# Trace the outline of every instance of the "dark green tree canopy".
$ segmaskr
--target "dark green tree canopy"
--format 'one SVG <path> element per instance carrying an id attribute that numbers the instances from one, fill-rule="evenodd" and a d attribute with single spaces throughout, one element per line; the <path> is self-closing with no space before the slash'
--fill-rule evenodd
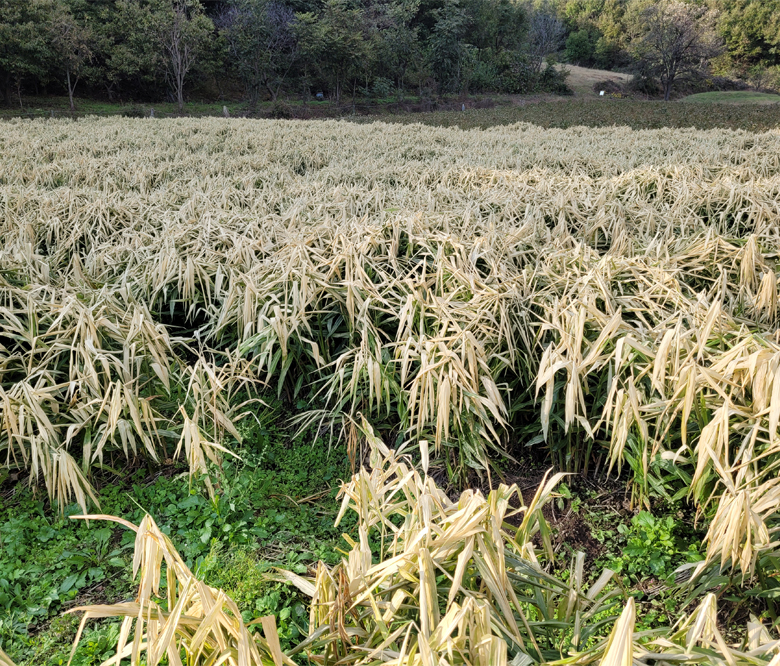
<path id="1" fill-rule="evenodd" d="M 207 98 L 241 95 L 253 103 L 292 94 L 307 98 L 318 93 L 337 102 L 363 95 L 378 97 L 473 92 L 530 92 L 551 85 L 561 87 L 554 70 L 543 63 L 548 56 L 582 66 L 640 71 L 667 81 L 668 75 L 650 63 L 647 33 L 640 41 L 645 7 L 659 4 L 645 0 L 0 0 L 0 94 L 7 105 L 23 104 L 24 94 L 68 94 L 75 108 L 77 93 L 127 101 L 168 99 L 182 105 L 192 95 Z M 723 55 L 712 61 L 713 50 L 697 56 L 700 64 L 717 73 L 735 74 L 765 83 L 773 71 L 780 82 L 780 0 L 680 0 L 679 5 L 696 11 L 705 6 L 726 49 Z"/>

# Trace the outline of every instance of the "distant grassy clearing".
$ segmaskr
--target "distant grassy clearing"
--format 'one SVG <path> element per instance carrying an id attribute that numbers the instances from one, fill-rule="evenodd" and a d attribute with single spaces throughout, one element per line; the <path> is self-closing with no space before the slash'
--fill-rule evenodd
<path id="1" fill-rule="evenodd" d="M 780 103 L 780 94 L 764 93 L 749 91 L 714 91 L 692 95 L 682 98 L 684 102 L 741 104 L 775 104 Z"/>
<path id="2" fill-rule="evenodd" d="M 625 85 L 631 80 L 632 76 L 628 74 L 598 69 L 584 67 L 569 64 L 559 65 L 556 68 L 563 69 L 569 72 L 566 81 L 577 97 L 595 98 L 597 95 L 594 91 L 594 84 L 606 81 L 610 81 L 620 85 Z"/>

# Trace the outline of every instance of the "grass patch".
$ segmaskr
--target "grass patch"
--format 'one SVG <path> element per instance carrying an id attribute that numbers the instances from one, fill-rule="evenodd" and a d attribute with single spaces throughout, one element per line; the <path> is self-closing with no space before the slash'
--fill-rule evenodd
<path id="1" fill-rule="evenodd" d="M 690 95 L 679 101 L 713 104 L 756 104 L 760 105 L 780 103 L 780 95 L 771 93 L 766 93 L 751 91 L 714 91 Z"/>
<path id="2" fill-rule="evenodd" d="M 624 126 L 639 130 L 669 128 L 726 129 L 762 132 L 780 127 L 780 105 L 767 106 L 714 103 L 705 105 L 670 103 L 659 101 L 647 101 L 601 99 L 597 100 L 574 100 L 543 102 L 521 106 L 503 106 L 490 109 L 469 109 L 465 111 L 438 111 L 430 113 L 385 115 L 380 118 L 385 122 L 402 123 L 413 123 L 465 129 L 487 129 L 491 127 L 526 122 L 545 128 L 600 127 Z M 358 119 L 358 122 L 373 122 L 371 117 Z"/>
<path id="3" fill-rule="evenodd" d="M 682 128 L 713 129 L 717 128 L 763 132 L 780 126 L 780 95 L 746 92 L 712 92 L 686 97 L 683 101 L 701 101 L 707 104 L 686 104 L 626 99 L 590 99 L 584 98 L 551 100 L 537 96 L 512 100 L 499 96 L 489 101 L 493 108 L 475 108 L 483 103 L 478 99 L 467 101 L 465 111 L 460 110 L 461 103 L 449 99 L 443 104 L 451 110 L 416 111 L 418 99 L 410 97 L 405 105 L 392 100 L 373 101 L 369 104 L 360 103 L 355 115 L 349 105 L 338 107 L 327 101 L 311 101 L 305 106 L 299 101 L 284 103 L 294 117 L 339 118 L 361 123 L 380 121 L 400 124 L 421 123 L 427 125 L 468 129 L 480 129 L 526 122 L 545 128 L 598 127 L 624 126 L 636 129 Z M 76 117 L 102 116 L 148 117 L 153 106 L 156 118 L 179 117 L 177 105 L 171 103 L 139 104 L 115 104 L 92 100 L 79 101 Z M 263 117 L 273 113 L 275 106 L 268 101 L 251 108 L 246 104 L 233 102 L 203 103 L 186 103 L 183 115 L 189 117 L 222 117 L 225 104 L 231 116 Z M 70 117 L 67 98 L 25 98 L 26 109 L 0 107 L 0 119 Z"/>

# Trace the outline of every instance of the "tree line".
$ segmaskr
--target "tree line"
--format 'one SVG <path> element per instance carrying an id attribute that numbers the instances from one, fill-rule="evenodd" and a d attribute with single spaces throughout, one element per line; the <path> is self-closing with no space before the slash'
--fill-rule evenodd
<path id="1" fill-rule="evenodd" d="M 707 2 L 632 0 L 0 0 L 0 92 L 6 105 L 22 104 L 24 94 L 68 94 L 74 109 L 76 92 L 122 101 L 171 99 L 182 108 L 188 93 L 194 90 L 216 99 L 240 93 L 252 103 L 285 95 L 328 98 L 338 102 L 360 96 L 387 98 L 412 94 L 424 97 L 452 93 L 562 91 L 566 87 L 560 71 L 546 64 L 555 56 L 576 64 L 606 68 L 633 68 L 643 77 L 660 81 L 667 97 L 676 78 L 714 64 L 724 70 L 765 77 L 780 65 L 780 0 L 714 0 Z"/>
<path id="2" fill-rule="evenodd" d="M 715 74 L 745 80 L 758 87 L 780 87 L 780 0 L 554 0 L 556 14 L 563 22 L 566 34 L 563 51 L 566 61 L 585 66 L 634 71 L 640 78 L 655 77 L 668 95 L 667 84 L 683 73 Z M 682 65 L 682 72 L 674 70 L 677 65 Z"/>

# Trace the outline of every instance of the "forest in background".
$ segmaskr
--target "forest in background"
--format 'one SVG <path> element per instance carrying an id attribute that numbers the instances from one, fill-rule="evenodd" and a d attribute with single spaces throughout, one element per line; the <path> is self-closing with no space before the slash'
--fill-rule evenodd
<path id="1" fill-rule="evenodd" d="M 24 106 L 24 96 L 69 95 L 73 111 L 77 96 L 124 102 L 170 101 L 182 108 L 186 99 L 225 100 L 329 99 L 337 103 L 357 97 L 402 100 L 406 95 L 431 100 L 444 94 L 566 92 L 565 73 L 546 64 L 557 61 L 635 73 L 634 88 L 651 96 L 670 96 L 674 83 L 686 79 L 713 88 L 737 78 L 757 88 L 776 88 L 780 79 L 780 0 L 713 0 L 706 2 L 627 0 L 209 0 L 0 0 L 0 93 L 6 106 Z"/>

